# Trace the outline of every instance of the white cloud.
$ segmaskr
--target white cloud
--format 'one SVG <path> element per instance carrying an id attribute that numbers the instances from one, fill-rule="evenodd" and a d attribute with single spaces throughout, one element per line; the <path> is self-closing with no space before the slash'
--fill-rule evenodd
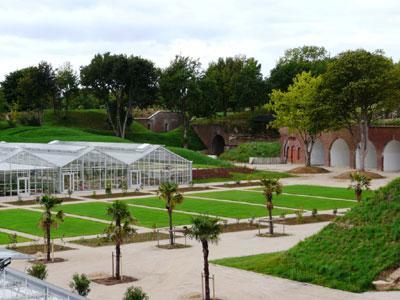
<path id="1" fill-rule="evenodd" d="M 255 57 L 262 63 L 265 76 L 287 48 L 308 44 L 325 46 L 332 55 L 347 49 L 364 48 L 371 50 L 382 49 L 396 60 L 399 60 L 400 44 L 398 37 L 398 28 L 400 28 L 400 4 L 394 0 L 369 1 L 361 0 L 327 0 L 323 1 L 311 0 L 298 1 L 278 0 L 194 0 L 190 1 L 176 0 L 135 0 L 91 1 L 65 0 L 60 1 L 42 0 L 30 1 L 1 0 L 0 5 L 0 79 L 10 71 L 46 60 L 56 66 L 68 60 L 78 69 L 80 65 L 87 64 L 95 53 L 106 51 L 139 55 L 148 58 L 163 67 L 178 53 L 200 58 L 204 66 L 221 56 L 244 54 Z"/>

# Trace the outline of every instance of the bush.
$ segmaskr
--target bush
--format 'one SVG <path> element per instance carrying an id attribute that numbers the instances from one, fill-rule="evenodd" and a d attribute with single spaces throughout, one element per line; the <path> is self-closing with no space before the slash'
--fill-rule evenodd
<path id="1" fill-rule="evenodd" d="M 48 274 L 46 265 L 45 265 L 41 263 L 36 263 L 32 265 L 31 268 L 28 268 L 27 271 L 28 274 L 39 279 L 44 280 L 46 279 Z"/>
<path id="2" fill-rule="evenodd" d="M 140 287 L 134 287 L 132 286 L 128 288 L 124 295 L 123 300 L 147 300 L 150 298 L 146 295 L 145 291 L 144 293 Z"/>
<path id="3" fill-rule="evenodd" d="M 241 162 L 248 162 L 250 157 L 278 157 L 280 154 L 280 146 L 279 142 L 251 142 L 249 143 L 245 143 L 241 144 L 236 147 L 229 150 L 221 154 L 219 158 L 225 160 Z"/>
<path id="4" fill-rule="evenodd" d="M 90 291 L 90 284 L 91 282 L 85 274 L 78 275 L 80 274 L 75 273 L 72 278 L 72 280 L 69 285 L 72 290 L 75 291 L 81 296 L 85 296 L 84 297 L 88 295 Z"/>
<path id="5" fill-rule="evenodd" d="M 22 125 L 33 126 L 41 126 L 42 122 L 42 118 L 40 113 L 38 112 L 19 112 L 17 116 L 17 118 L 18 122 Z"/>
<path id="6" fill-rule="evenodd" d="M 315 208 L 313 208 L 312 211 L 312 217 L 316 218 L 315 217 L 317 216 L 318 212 L 319 211 Z"/>

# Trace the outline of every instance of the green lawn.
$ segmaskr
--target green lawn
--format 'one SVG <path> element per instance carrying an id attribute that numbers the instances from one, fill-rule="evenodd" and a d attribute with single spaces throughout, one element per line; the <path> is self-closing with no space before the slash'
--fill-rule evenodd
<path id="1" fill-rule="evenodd" d="M 333 187 L 320 186 L 308 185 L 288 185 L 283 187 L 283 193 L 297 194 L 315 196 L 319 196 L 335 198 L 348 199 L 353 200 L 355 199 L 354 190 L 345 188 Z M 363 198 L 373 196 L 374 192 L 370 190 L 363 192 Z M 258 190 L 262 190 L 259 187 Z"/>
<path id="2" fill-rule="evenodd" d="M 137 225 L 150 228 L 154 226 L 159 227 L 164 227 L 168 226 L 168 216 L 166 211 L 163 211 L 151 209 L 136 207 L 129 207 L 131 214 L 137 221 Z M 110 218 L 106 213 L 107 208 L 110 204 L 99 202 L 91 202 L 93 203 L 70 204 L 62 205 L 62 210 L 66 213 L 91 217 L 106 220 L 110 220 Z M 173 221 L 175 225 L 181 225 L 190 224 L 192 216 L 188 214 L 174 213 Z M 105 228 L 106 224 L 103 225 Z"/>
<path id="3" fill-rule="evenodd" d="M 274 195 L 273 200 L 274 205 L 283 207 L 294 208 L 300 208 L 308 210 L 315 208 L 319 210 L 326 210 L 336 208 L 346 208 L 355 206 L 358 203 L 354 202 L 337 200 L 332 200 L 323 198 L 307 197 L 292 195 L 284 195 Z M 261 204 L 265 204 L 265 198 L 262 193 L 249 191 L 231 190 L 233 191 L 223 191 L 202 193 L 198 193 L 191 195 L 194 197 L 202 197 L 226 200 L 238 201 Z"/>
<path id="4" fill-rule="evenodd" d="M 2 232 L 0 232 L 0 245 L 6 245 L 11 243 L 10 236 L 10 234 Z M 17 243 L 32 241 L 30 239 L 19 236 L 17 236 Z"/>
<path id="5" fill-rule="evenodd" d="M 43 236 L 43 231 L 38 225 L 39 221 L 41 217 L 41 213 L 22 209 L 11 209 L 9 210 L 4 210 L 0 211 L 0 227 L 30 234 L 38 236 Z M 59 237 L 69 237 L 85 235 L 91 235 L 103 233 L 105 228 L 104 224 L 97 222 L 68 217 L 67 216 L 57 229 L 52 229 L 52 237 L 58 238 Z"/>
<path id="6" fill-rule="evenodd" d="M 242 218 L 262 217 L 266 215 L 266 210 L 264 207 L 237 203 L 230 203 L 219 201 L 202 200 L 185 197 L 184 202 L 176 206 L 175 209 L 190 212 L 194 212 L 203 214 L 207 214 L 230 218 L 237 218 L 244 219 Z M 157 198 L 141 198 L 139 199 L 134 199 L 126 200 L 128 203 L 153 207 L 165 208 L 164 202 Z M 290 213 L 290 210 L 274 209 L 273 214 L 278 216 L 282 213 Z"/>

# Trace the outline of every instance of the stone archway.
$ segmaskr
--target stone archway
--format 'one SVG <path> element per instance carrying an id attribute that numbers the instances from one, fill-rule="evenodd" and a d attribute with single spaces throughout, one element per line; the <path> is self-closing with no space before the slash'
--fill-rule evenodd
<path id="1" fill-rule="evenodd" d="M 365 158 L 365 168 L 368 169 L 377 169 L 377 154 L 376 149 L 373 143 L 369 141 L 367 143 L 367 154 Z M 356 168 L 359 169 L 360 163 L 360 149 L 361 145 L 359 143 L 356 152 Z"/>
<path id="2" fill-rule="evenodd" d="M 350 150 L 348 145 L 344 139 L 340 138 L 339 138 L 335 140 L 331 146 L 330 153 L 330 166 L 333 167 L 349 167 L 350 165 Z"/>
<path id="3" fill-rule="evenodd" d="M 324 153 L 324 148 L 323 144 L 320 139 L 317 139 L 314 144 L 311 153 L 311 165 L 323 165 L 325 164 Z"/>
<path id="4" fill-rule="evenodd" d="M 224 138 L 220 135 L 217 135 L 213 138 L 212 143 L 212 154 L 217 155 L 219 155 L 224 152 L 225 148 L 225 142 Z"/>
<path id="5" fill-rule="evenodd" d="M 400 171 L 400 142 L 396 140 L 393 140 L 386 144 L 386 145 L 383 152 L 383 171 L 390 171 L 394 172 L 396 171 Z"/>

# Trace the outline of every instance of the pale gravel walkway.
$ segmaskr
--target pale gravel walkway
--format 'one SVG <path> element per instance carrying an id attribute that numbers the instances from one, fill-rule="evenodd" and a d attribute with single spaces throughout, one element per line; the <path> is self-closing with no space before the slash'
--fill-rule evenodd
<path id="1" fill-rule="evenodd" d="M 192 240 L 193 248 L 173 250 L 162 250 L 155 247 L 155 242 L 123 245 L 123 273 L 140 279 L 133 285 L 142 287 L 149 295 L 151 300 L 187 299 L 191 296 L 198 295 L 200 291 L 200 273 L 202 269 L 202 253 L 200 245 Z M 268 299 L 331 300 L 358 299 L 373 300 L 400 299 L 400 292 L 355 294 L 292 281 L 235 269 L 211 265 L 211 273 L 216 275 L 217 296 L 223 299 L 236 300 Z M 270 239 L 255 237 L 256 231 L 249 231 L 223 234 L 219 245 L 210 247 L 210 258 L 213 259 L 285 250 L 293 246 L 299 241 L 323 228 L 327 223 L 310 224 L 285 227 L 292 236 Z M 72 273 L 110 273 L 110 258 L 113 247 L 90 248 L 81 246 L 76 250 L 56 253 L 58 257 L 67 258 L 67 262 L 49 265 L 49 281 L 67 289 Z M 120 300 L 125 290 L 131 284 L 126 284 L 106 287 L 101 285 L 93 284 L 90 299 Z M 13 261 L 12 266 L 20 270 L 27 268 L 29 264 L 22 261 Z"/>

